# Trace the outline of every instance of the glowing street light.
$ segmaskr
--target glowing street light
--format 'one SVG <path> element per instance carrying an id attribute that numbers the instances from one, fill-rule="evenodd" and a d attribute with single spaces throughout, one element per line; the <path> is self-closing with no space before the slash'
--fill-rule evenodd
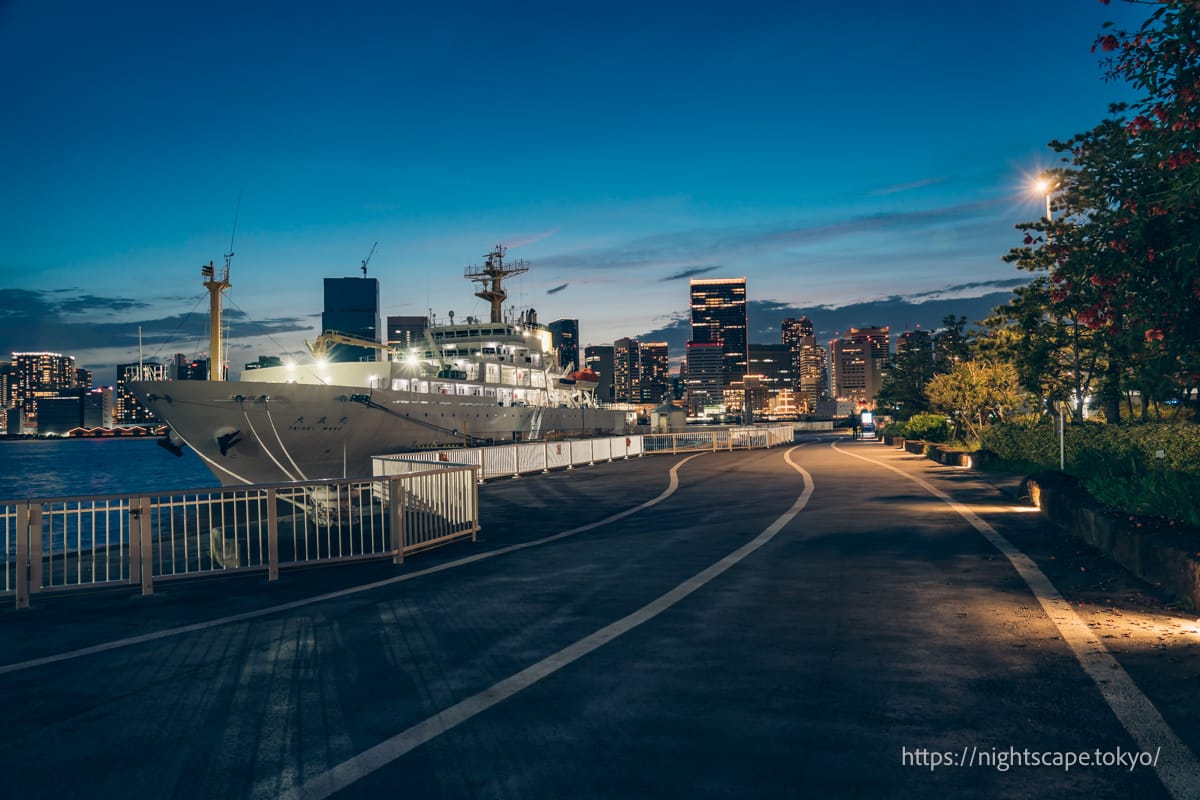
<path id="1" fill-rule="evenodd" d="M 1047 178 L 1042 177 L 1036 180 L 1033 187 L 1036 192 L 1045 196 L 1046 212 L 1046 219 L 1048 223 L 1052 220 L 1051 205 L 1051 194 L 1054 187 L 1052 182 Z"/>

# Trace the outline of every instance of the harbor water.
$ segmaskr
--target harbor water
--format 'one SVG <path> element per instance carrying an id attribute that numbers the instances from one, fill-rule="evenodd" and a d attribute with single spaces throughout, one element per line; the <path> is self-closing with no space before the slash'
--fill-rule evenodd
<path id="1" fill-rule="evenodd" d="M 158 445 L 156 439 L 148 437 L 121 439 L 0 440 L 0 500 L 152 492 L 165 492 L 217 487 L 219 483 L 195 453 L 186 449 L 181 457 L 177 457 Z"/>

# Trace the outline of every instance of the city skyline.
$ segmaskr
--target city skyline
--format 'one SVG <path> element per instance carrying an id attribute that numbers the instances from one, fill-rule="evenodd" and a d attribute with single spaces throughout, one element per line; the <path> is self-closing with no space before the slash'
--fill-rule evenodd
<path id="1" fill-rule="evenodd" d="M 365 3 L 333 16 L 316 7 L 206 5 L 204 12 L 133 2 L 110 7 L 17 0 L 0 8 L 0 58 L 7 73 L 27 76 L 1 90 L 15 121 L 1 132 L 8 185 L 0 215 L 0 350 L 63 351 L 110 383 L 114 364 L 136 361 L 139 328 L 147 359 L 203 351 L 206 338 L 199 267 L 233 250 L 228 315 L 234 370 L 261 355 L 296 353 L 318 332 L 323 278 L 357 276 L 363 263 L 380 283 L 383 315 L 483 314 L 462 274 L 500 241 L 533 269 L 512 283 L 512 304 L 538 309 L 540 319 L 580 319 L 580 346 L 630 337 L 657 340 L 687 315 L 687 279 L 747 275 L 751 300 L 772 308 L 843 308 L 898 299 L 919 307 L 945 295 L 973 299 L 1020 283 L 1021 274 L 1000 259 L 1019 240 L 1012 225 L 1040 214 L 1025 181 L 1052 162 L 1046 142 L 1092 127 L 1128 89 L 1105 81 L 1090 46 L 1108 18 L 1136 26 L 1147 10 L 1122 4 L 1015 2 L 997 8 L 867 2 L 848 12 L 763 2 L 730 12 L 721 4 L 607 5 L 604 13 L 541 4 L 511 10 L 472 2 L 454 12 Z M 855 319 L 903 330 L 903 318 Z"/>

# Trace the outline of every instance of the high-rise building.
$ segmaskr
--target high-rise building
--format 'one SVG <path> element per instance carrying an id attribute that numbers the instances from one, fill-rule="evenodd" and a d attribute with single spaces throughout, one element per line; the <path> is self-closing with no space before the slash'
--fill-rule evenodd
<path id="1" fill-rule="evenodd" d="M 134 380 L 164 381 L 169 379 L 170 366 L 154 363 L 138 364 L 118 364 L 116 395 L 114 399 L 114 423 L 118 425 L 130 425 L 157 421 L 155 415 L 142 405 L 128 389 L 128 383 Z"/>
<path id="2" fill-rule="evenodd" d="M 189 359 L 182 353 L 176 353 L 172 361 L 173 380 L 207 380 L 208 359 Z"/>
<path id="3" fill-rule="evenodd" d="M 596 390 L 596 396 L 599 401 L 607 403 L 613 402 L 615 390 L 614 369 L 614 347 L 610 345 L 601 345 L 597 346 L 586 346 L 584 353 L 584 366 L 598 375 L 600 380 Z"/>
<path id="4" fill-rule="evenodd" d="M 582 365 L 579 358 L 579 327 L 577 319 L 564 319 L 553 320 L 547 325 L 552 337 L 552 346 L 557 349 L 560 368 L 565 369 L 569 367 L 573 369 L 580 369 Z"/>
<path id="5" fill-rule="evenodd" d="M 626 337 L 614 341 L 614 398 L 615 402 L 632 403 L 640 402 L 641 368 L 640 341 Z"/>
<path id="6" fill-rule="evenodd" d="M 36 401 L 36 434 L 43 436 L 47 435 L 64 436 L 73 429 L 82 426 L 84 417 L 84 399 L 82 390 L 64 390 L 60 396 L 52 397 L 39 397 Z"/>
<path id="7" fill-rule="evenodd" d="M 667 342 L 642 342 L 640 346 L 640 376 L 638 388 L 639 402 L 659 404 L 671 393 L 668 346 Z"/>
<path id="8" fill-rule="evenodd" d="M 111 389 L 106 387 L 92 389 L 83 396 L 83 426 L 88 428 L 111 427 L 112 423 L 112 408 Z"/>
<path id="9" fill-rule="evenodd" d="M 73 357 L 55 353 L 40 352 L 36 353 L 13 353 L 13 371 L 15 379 L 15 388 L 12 405 L 19 407 L 28 427 L 36 429 L 36 400 L 42 397 L 57 397 L 62 391 L 76 388 L 77 375 Z"/>
<path id="10" fill-rule="evenodd" d="M 15 388 L 16 383 L 14 366 L 11 361 L 0 361 L 0 409 L 8 408 L 14 404 Z"/>
<path id="11" fill-rule="evenodd" d="M 691 341 L 698 343 L 722 342 L 723 348 L 723 383 L 727 384 L 740 379 L 745 375 L 747 366 L 747 339 L 748 321 L 747 316 L 746 277 L 721 279 L 694 279 L 690 281 L 691 319 Z"/>
<path id="12" fill-rule="evenodd" d="M 75 373 L 75 387 L 84 391 L 91 391 L 93 379 L 93 374 L 91 370 L 84 368 L 76 368 Z"/>
<path id="13" fill-rule="evenodd" d="M 406 350 L 413 347 L 425 348 L 425 339 L 424 334 L 428 327 L 428 318 L 424 316 L 406 316 L 388 315 L 387 320 L 387 344 L 392 347 Z"/>
<path id="14" fill-rule="evenodd" d="M 890 359 L 890 328 L 886 327 L 851 328 L 842 339 L 830 343 L 830 357 L 831 389 L 834 399 L 849 400 L 872 405 L 881 385 L 883 371 Z"/>
<path id="15" fill-rule="evenodd" d="M 801 349 L 806 340 L 812 340 L 814 336 L 814 330 L 813 323 L 807 317 L 787 318 L 781 322 L 781 343 L 788 348 L 792 355 L 794 387 L 799 392 L 801 377 Z"/>
<path id="16" fill-rule="evenodd" d="M 782 393 L 786 391 L 788 404 L 791 406 L 794 388 L 792 351 L 789 346 L 782 344 L 751 344 L 748 349 L 748 366 L 747 376 L 754 375 L 759 379 L 753 384 L 747 377 L 746 384 L 751 410 L 756 414 L 774 413 L 779 404 Z M 751 394 L 751 388 L 755 393 Z"/>
<path id="17" fill-rule="evenodd" d="M 718 408 L 723 406 L 723 365 L 724 351 L 723 342 L 688 342 L 686 348 L 686 376 L 685 380 L 689 415 L 702 416 L 706 408 Z"/>
<path id="18" fill-rule="evenodd" d="M 380 342 L 379 282 L 376 278 L 324 278 L 324 307 L 321 324 L 322 332 L 333 331 L 374 342 Z M 378 349 L 342 344 L 332 346 L 328 356 L 330 361 L 378 361 Z"/>
<path id="19" fill-rule="evenodd" d="M 808 335 L 802 337 L 799 349 L 799 387 L 797 393 L 797 410 L 802 413 L 815 413 L 817 401 L 827 398 L 829 393 L 827 376 L 828 372 L 828 352 L 817 343 L 814 336 Z"/>

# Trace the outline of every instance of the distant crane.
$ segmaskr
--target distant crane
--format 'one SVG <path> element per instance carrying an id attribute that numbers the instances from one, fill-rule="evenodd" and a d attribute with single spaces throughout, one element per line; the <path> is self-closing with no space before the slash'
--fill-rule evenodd
<path id="1" fill-rule="evenodd" d="M 366 277 L 368 268 L 368 264 L 376 249 L 378 242 L 375 242 L 372 247 L 367 257 L 361 262 L 361 266 L 363 277 Z"/>

